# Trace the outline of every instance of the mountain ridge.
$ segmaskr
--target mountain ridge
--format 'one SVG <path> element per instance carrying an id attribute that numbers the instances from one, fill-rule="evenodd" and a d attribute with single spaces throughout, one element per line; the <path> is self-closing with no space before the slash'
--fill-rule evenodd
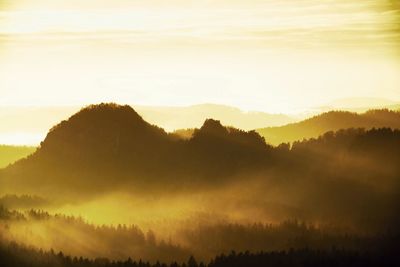
<path id="1" fill-rule="evenodd" d="M 36 152 L 0 171 L 0 194 L 33 195 L 59 203 L 91 200 L 105 195 L 122 193 L 137 197 L 154 196 L 197 195 L 206 192 L 218 193 L 211 203 L 219 203 L 218 209 L 223 209 L 227 204 L 247 206 L 256 213 L 268 218 L 285 219 L 281 216 L 343 222 L 348 220 L 350 213 L 352 223 L 373 227 L 377 225 L 390 225 L 398 216 L 394 213 L 399 194 L 400 130 L 385 128 L 367 130 L 351 128 L 327 133 L 316 138 L 296 142 L 292 145 L 269 146 L 256 131 L 245 131 L 231 127 L 225 127 L 218 120 L 207 119 L 201 128 L 194 131 L 193 137 L 184 140 L 144 121 L 131 107 L 112 104 L 101 104 L 84 109 L 52 129 Z M 367 219 L 370 214 L 374 214 L 374 220 Z M 366 207 L 365 203 L 375 203 Z"/>
<path id="2" fill-rule="evenodd" d="M 344 111 L 331 111 L 320 114 L 299 122 L 293 123 L 278 127 L 271 127 L 256 129 L 259 134 L 264 137 L 267 142 L 273 145 L 278 145 L 281 143 L 290 143 L 295 141 L 299 141 L 304 139 L 315 138 L 329 131 L 336 131 L 340 129 L 353 128 L 364 128 L 369 129 L 376 128 L 389 127 L 395 129 L 400 128 L 400 112 L 386 109 L 379 109 L 377 110 L 372 110 L 359 114 L 354 112 Z"/>
<path id="3" fill-rule="evenodd" d="M 244 166 L 248 165 L 258 154 L 268 153 L 268 148 L 262 138 L 255 131 L 250 132 L 222 126 L 220 122 L 215 120 L 206 120 L 204 124 L 190 140 L 183 140 L 171 134 L 166 133 L 163 129 L 148 123 L 131 107 L 105 103 L 87 107 L 51 128 L 45 139 L 35 153 L 26 158 L 11 165 L 2 172 L 17 178 L 8 180 L 15 186 L 19 184 L 26 184 L 28 188 L 37 182 L 52 184 L 54 177 L 58 177 L 59 183 L 68 187 L 80 187 L 84 190 L 91 190 L 90 181 L 96 181 L 98 187 L 107 190 L 108 183 L 112 181 L 121 185 L 126 183 L 137 182 L 144 186 L 152 181 L 168 181 L 177 177 L 192 176 L 193 182 L 218 175 L 225 177 L 244 167 L 233 162 L 247 162 Z M 224 157 L 227 153 L 231 154 L 229 158 Z M 82 180 L 82 177 L 92 177 L 86 179 Z M 27 180 L 23 177 L 33 177 Z"/>

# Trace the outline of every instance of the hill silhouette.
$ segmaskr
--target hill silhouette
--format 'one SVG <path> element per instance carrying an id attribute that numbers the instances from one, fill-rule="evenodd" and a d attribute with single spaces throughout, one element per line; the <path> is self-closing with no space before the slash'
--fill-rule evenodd
<path id="1" fill-rule="evenodd" d="M 14 177 L 13 184 L 20 183 L 29 187 L 39 183 L 44 183 L 51 187 L 56 184 L 60 186 L 75 187 L 84 191 L 89 190 L 96 181 L 96 190 L 106 187 L 111 183 L 118 184 L 127 178 L 121 175 L 129 170 L 135 170 L 128 175 L 140 175 L 152 171 L 154 162 L 158 162 L 159 168 L 163 166 L 160 156 L 165 154 L 172 140 L 165 131 L 144 121 L 131 107 L 112 104 L 101 104 L 87 107 L 52 128 L 36 152 L 27 158 L 16 163 L 5 170 L 7 175 Z"/>
<path id="2" fill-rule="evenodd" d="M 311 138 L 315 138 L 329 131 L 335 131 L 348 128 L 363 128 L 367 129 L 376 128 L 389 127 L 395 129 L 400 128 L 400 112 L 384 109 L 380 110 L 371 110 L 361 114 L 344 111 L 330 111 L 299 122 L 277 127 L 270 127 L 257 129 L 257 132 L 266 139 L 268 143 L 275 145 L 282 143 L 292 142 Z"/>
<path id="3" fill-rule="evenodd" d="M 129 106 L 122 106 L 114 104 L 101 104 L 87 107 L 52 128 L 36 152 L 32 155 L 12 165 L 2 173 L 13 186 L 31 188 L 40 183 L 47 185 L 38 190 L 46 190 L 54 186 L 58 187 L 75 188 L 79 191 L 105 191 L 111 184 L 115 187 L 131 183 L 143 186 L 152 186 L 154 182 L 159 183 L 179 180 L 186 176 L 190 176 L 193 183 L 208 177 L 219 176 L 224 177 L 251 163 L 258 153 L 268 153 L 267 146 L 261 137 L 253 131 L 247 132 L 231 128 L 225 128 L 216 120 L 207 120 L 201 128 L 197 130 L 193 138 L 186 141 L 167 133 L 162 129 L 143 120 L 141 116 Z M 236 162 L 245 162 L 240 166 Z M 230 158 L 224 157 L 229 153 Z"/>
<path id="4" fill-rule="evenodd" d="M 156 157 L 156 153 L 150 148 L 157 147 L 158 153 L 161 153 L 166 147 L 170 141 L 168 134 L 162 129 L 145 122 L 130 106 L 120 106 L 113 104 L 101 104 L 87 107 L 71 117 L 66 121 L 62 122 L 51 129 L 35 156 L 44 160 L 51 160 L 56 153 L 58 157 L 62 157 L 67 161 L 85 158 L 91 164 L 90 160 L 95 160 L 94 164 L 110 164 L 121 159 L 129 154 L 131 164 L 135 164 L 135 160 L 139 158 L 146 159 L 150 157 Z"/>

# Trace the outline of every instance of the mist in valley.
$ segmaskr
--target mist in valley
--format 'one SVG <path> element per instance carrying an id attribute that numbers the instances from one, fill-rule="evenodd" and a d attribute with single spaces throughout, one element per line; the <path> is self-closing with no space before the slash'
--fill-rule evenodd
<path id="1" fill-rule="evenodd" d="M 377 251 L 392 242 L 392 237 L 398 236 L 399 213 L 400 131 L 388 128 L 372 129 L 352 128 L 326 133 L 317 138 L 273 146 L 268 144 L 254 131 L 248 132 L 224 126 L 215 120 L 206 120 L 202 127 L 194 130 L 192 138 L 180 138 L 146 123 L 131 107 L 106 104 L 89 107 L 53 128 L 35 153 L 0 171 L 1 195 L 0 231 L 3 242 L 14 242 L 47 251 L 61 251 L 67 255 L 78 255 L 92 259 L 102 257 L 115 260 L 123 260 L 129 257 L 154 262 L 184 262 L 192 255 L 207 263 L 216 255 L 233 251 L 275 251 L 307 248 L 328 250 L 333 247 L 359 251 Z"/>

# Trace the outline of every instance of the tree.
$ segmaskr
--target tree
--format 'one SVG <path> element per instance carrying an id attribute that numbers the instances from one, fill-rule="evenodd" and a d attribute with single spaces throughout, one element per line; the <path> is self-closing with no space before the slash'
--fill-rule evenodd
<path id="1" fill-rule="evenodd" d="M 191 256 L 190 257 L 188 261 L 188 267 L 198 267 L 197 261 L 195 259 L 193 255 Z"/>

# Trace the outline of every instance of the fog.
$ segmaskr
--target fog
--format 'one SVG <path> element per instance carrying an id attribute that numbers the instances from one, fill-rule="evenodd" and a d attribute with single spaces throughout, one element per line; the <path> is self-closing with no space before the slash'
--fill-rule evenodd
<path id="1" fill-rule="evenodd" d="M 27 245 L 39 249 L 61 251 L 67 255 L 77 255 L 91 258 L 102 257 L 122 260 L 130 257 L 154 261 L 184 261 L 191 255 L 206 261 L 218 254 L 234 251 L 276 251 L 297 248 L 327 249 L 333 247 L 362 251 L 374 250 L 389 242 L 390 238 L 398 236 L 400 188 L 400 131 L 387 128 L 375 129 L 348 129 L 325 133 L 321 137 L 271 147 L 254 131 L 247 132 L 223 126 L 216 120 L 207 120 L 200 129 L 195 129 L 191 138 L 181 139 L 145 122 L 129 106 L 101 105 L 88 108 L 53 128 L 34 154 L 0 171 L 0 179 L 1 239 Z"/>

